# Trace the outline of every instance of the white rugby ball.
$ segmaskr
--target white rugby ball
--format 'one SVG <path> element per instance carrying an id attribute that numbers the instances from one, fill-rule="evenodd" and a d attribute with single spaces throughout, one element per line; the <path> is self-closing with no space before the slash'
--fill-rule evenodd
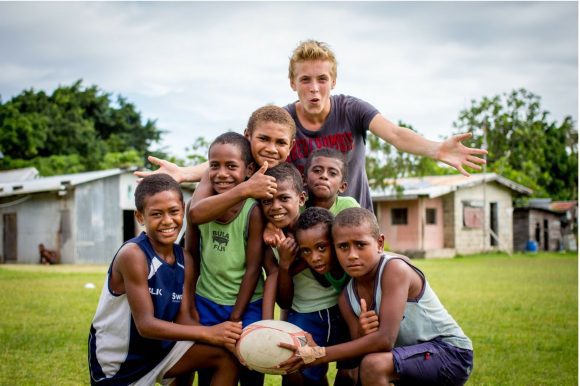
<path id="1" fill-rule="evenodd" d="M 288 349 L 279 347 L 279 343 L 284 342 L 298 347 L 307 346 L 306 334 L 302 329 L 288 322 L 279 320 L 262 320 L 253 323 L 245 327 L 240 338 L 237 343 L 236 348 L 239 356 L 245 363 L 247 367 L 253 370 L 269 374 L 286 374 L 283 370 L 276 368 L 277 365 L 293 356 L 294 352 Z"/>

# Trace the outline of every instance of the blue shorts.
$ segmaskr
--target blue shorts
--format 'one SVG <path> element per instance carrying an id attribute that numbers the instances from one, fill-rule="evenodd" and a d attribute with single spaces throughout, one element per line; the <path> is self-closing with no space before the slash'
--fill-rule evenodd
<path id="1" fill-rule="evenodd" d="M 234 306 L 221 305 L 201 296 L 196 294 L 195 297 L 196 306 L 200 319 L 200 323 L 205 326 L 212 326 L 229 320 L 231 314 L 234 308 Z M 263 300 L 260 299 L 253 302 L 250 302 L 242 316 L 242 321 L 243 327 L 262 319 L 262 306 Z"/>
<path id="2" fill-rule="evenodd" d="M 437 338 L 431 341 L 411 346 L 397 347 L 392 350 L 395 369 L 401 378 L 393 383 L 398 386 L 409 385 L 461 385 L 465 384 L 469 377 L 473 366 L 473 351 L 456 347 Z"/>
<path id="3" fill-rule="evenodd" d="M 329 346 L 345 342 L 350 339 L 349 333 L 345 323 L 341 316 L 338 305 L 336 305 L 330 308 L 308 313 L 300 313 L 291 309 L 288 313 L 288 322 L 292 323 L 310 333 L 318 346 Z M 328 366 L 326 364 L 305 368 L 301 371 L 304 376 L 310 380 L 317 381 L 325 377 Z M 338 362 L 336 368 L 344 368 L 340 366 L 342 362 Z"/>

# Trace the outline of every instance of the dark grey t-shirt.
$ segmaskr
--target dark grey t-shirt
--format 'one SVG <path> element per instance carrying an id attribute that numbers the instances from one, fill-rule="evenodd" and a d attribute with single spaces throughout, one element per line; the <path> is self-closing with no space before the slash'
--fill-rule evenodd
<path id="1" fill-rule="evenodd" d="M 301 124 L 296 113 L 295 103 L 285 106 L 295 121 L 297 128 L 295 144 L 291 151 L 287 161 L 293 163 L 302 174 L 308 156 L 313 150 L 323 147 L 336 148 L 347 155 L 347 176 L 348 186 L 343 195 L 355 198 L 359 203 L 361 207 L 373 210 L 368 181 L 365 168 L 365 155 L 366 133 L 369 128 L 369 124 L 379 111 L 370 104 L 352 96 L 340 95 L 332 95 L 331 100 L 331 109 L 329 115 L 320 130 L 312 131 L 305 129 Z"/>

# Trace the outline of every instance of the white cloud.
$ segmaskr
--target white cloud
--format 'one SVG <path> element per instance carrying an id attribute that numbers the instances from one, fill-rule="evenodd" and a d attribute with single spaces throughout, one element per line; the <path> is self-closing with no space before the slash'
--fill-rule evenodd
<path id="1" fill-rule="evenodd" d="M 122 95 L 137 106 L 145 119 L 156 119 L 159 127 L 169 131 L 162 144 L 178 155 L 201 134 L 211 139 L 226 129 L 242 130 L 251 111 L 266 103 L 286 104 L 296 99 L 287 81 L 287 62 L 292 50 L 299 41 L 309 38 L 327 41 L 336 52 L 339 62 L 339 77 L 335 92 L 354 95 L 371 102 L 389 119 L 406 121 L 429 138 L 448 136 L 460 110 L 467 107 L 472 99 L 491 96 L 523 87 L 541 96 L 543 105 L 557 119 L 570 114 L 577 120 L 578 92 L 578 69 L 577 3 L 573 2 L 246 2 L 119 2 L 11 3 L 0 2 L 0 93 L 4 101 L 30 87 L 50 91 L 59 85 L 70 84 L 79 78 L 108 92 Z"/>

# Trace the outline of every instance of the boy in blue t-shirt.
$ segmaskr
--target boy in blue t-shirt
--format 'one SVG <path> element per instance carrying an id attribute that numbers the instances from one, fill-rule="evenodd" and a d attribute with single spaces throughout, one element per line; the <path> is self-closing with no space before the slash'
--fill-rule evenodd
<path id="1" fill-rule="evenodd" d="M 178 184 L 167 174 L 156 174 L 143 179 L 135 191 L 136 218 L 145 228 L 145 232 L 123 244 L 111 262 L 96 312 L 91 325 L 88 344 L 89 371 L 92 385 L 115 385 L 167 383 L 171 378 L 200 369 L 212 369 L 215 375 L 212 381 L 221 385 L 237 385 L 237 362 L 234 356 L 219 346 L 225 346 L 233 352 L 235 344 L 241 333 L 241 323 L 228 321 L 213 327 L 199 326 L 190 313 L 193 291 L 192 280 L 194 267 L 191 256 L 175 243 L 182 225 L 184 210 L 182 193 Z"/>

